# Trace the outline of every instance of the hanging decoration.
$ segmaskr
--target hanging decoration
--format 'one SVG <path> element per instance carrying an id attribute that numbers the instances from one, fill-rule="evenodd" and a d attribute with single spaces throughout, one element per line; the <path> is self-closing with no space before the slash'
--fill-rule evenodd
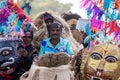
<path id="1" fill-rule="evenodd" d="M 80 3 L 80 8 L 82 8 L 86 10 L 89 21 L 90 19 L 89 24 L 90 24 L 89 27 L 87 25 L 86 28 L 87 26 L 90 32 L 90 29 L 92 33 L 93 32 L 96 34 L 100 33 L 99 34 L 99 36 L 101 32 L 105 34 L 104 37 L 106 37 L 106 35 L 110 35 L 111 37 L 111 33 L 114 39 L 115 40 L 120 41 L 120 22 L 119 24 L 120 18 L 120 0 L 81 0 Z M 109 38 L 108 36 L 107 38 Z"/>
<path id="2" fill-rule="evenodd" d="M 32 8 L 30 4 L 31 4 L 29 0 L 27 0 L 22 7 L 22 9 L 26 11 L 28 15 L 30 15 L 31 9 Z"/>
<path id="3" fill-rule="evenodd" d="M 15 35 L 21 36 L 25 35 L 23 34 L 23 30 L 24 28 L 31 29 L 33 25 L 32 20 L 24 13 L 23 9 L 19 7 L 17 3 L 13 0 L 4 0 L 0 1 L 0 34 L 6 36 L 10 35 L 13 36 L 17 36 Z M 24 24 L 24 22 L 25 21 L 28 23 Z M 29 28 L 28 26 L 29 24 Z M 25 25 L 27 26 L 24 26 Z"/>
<path id="4" fill-rule="evenodd" d="M 100 10 L 95 4 L 96 3 L 94 3 L 90 0 L 84 0 L 82 1 L 81 2 L 81 3 L 80 7 L 82 7 L 86 10 L 88 14 L 86 15 L 90 16 L 91 15 L 90 19 L 91 18 L 93 18 L 95 16 L 99 19 L 102 17 L 103 13 L 104 12 Z"/>

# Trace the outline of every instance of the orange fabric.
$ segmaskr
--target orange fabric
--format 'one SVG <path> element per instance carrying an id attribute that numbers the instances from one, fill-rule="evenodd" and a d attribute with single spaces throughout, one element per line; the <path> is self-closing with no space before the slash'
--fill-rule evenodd
<path id="1" fill-rule="evenodd" d="M 117 9 L 119 8 L 119 5 L 120 1 L 119 0 L 115 0 L 114 4 L 114 8 Z"/>

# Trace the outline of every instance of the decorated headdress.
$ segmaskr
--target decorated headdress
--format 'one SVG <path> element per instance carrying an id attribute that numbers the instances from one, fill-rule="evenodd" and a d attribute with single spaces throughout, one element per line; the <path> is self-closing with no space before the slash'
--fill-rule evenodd
<path id="1" fill-rule="evenodd" d="M 14 0 L 0 0 L 0 72 L 1 70 L 0 75 L 0 80 L 2 76 L 2 80 L 5 78 L 5 80 L 13 80 L 14 76 L 15 78 L 19 70 L 16 70 L 20 67 L 18 66 L 19 64 L 19 60 L 18 56 L 19 56 L 17 51 L 20 46 L 23 45 L 23 41 L 22 41 L 21 37 L 24 36 L 24 30 L 32 30 L 32 28 L 33 24 L 31 19 L 24 13 L 23 9 L 20 8 L 17 3 L 14 2 Z"/>

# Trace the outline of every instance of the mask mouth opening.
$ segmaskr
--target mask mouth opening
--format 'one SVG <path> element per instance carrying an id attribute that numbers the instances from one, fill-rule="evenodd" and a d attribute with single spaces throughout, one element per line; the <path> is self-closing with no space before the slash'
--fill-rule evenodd
<path id="1" fill-rule="evenodd" d="M 1 64 L 0 65 L 0 71 L 5 74 L 11 74 L 15 71 L 15 67 L 14 62 L 15 64 L 15 59 L 12 57 L 9 58 L 9 59 Z"/>
<path id="2" fill-rule="evenodd" d="M 5 68 L 0 68 L 0 71 L 3 73 L 8 75 L 13 73 L 15 70 L 15 68 L 11 67 L 3 67 Z"/>

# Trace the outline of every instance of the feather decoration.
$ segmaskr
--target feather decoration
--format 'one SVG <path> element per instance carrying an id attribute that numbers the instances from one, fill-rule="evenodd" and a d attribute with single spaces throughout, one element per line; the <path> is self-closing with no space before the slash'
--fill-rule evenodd
<path id="1" fill-rule="evenodd" d="M 97 34 L 92 33 L 90 29 L 90 23 L 88 23 L 85 27 L 85 31 L 87 35 L 87 36 L 84 41 L 84 43 L 90 43 L 91 40 L 95 39 L 95 38 Z"/>
<path id="2" fill-rule="evenodd" d="M 25 35 L 23 29 L 21 27 L 20 30 L 18 33 L 19 36 L 24 36 Z"/>
<path id="3" fill-rule="evenodd" d="M 109 37 L 105 34 L 104 29 L 100 31 L 94 36 L 96 36 L 96 40 L 101 41 L 99 42 L 104 43 L 108 41 L 109 39 Z"/>
<path id="4" fill-rule="evenodd" d="M 32 8 L 30 4 L 30 2 L 25 2 L 25 3 L 22 7 L 23 11 L 25 9 L 28 15 L 30 15 L 31 9 Z"/>
<path id="5" fill-rule="evenodd" d="M 109 9 L 108 12 L 107 17 L 108 15 L 108 19 L 109 18 L 112 20 L 116 20 L 118 17 L 118 13 L 113 9 Z"/>
<path id="6" fill-rule="evenodd" d="M 3 31 L 3 27 L 1 22 L 0 27 L 0 33 L 4 32 Z"/>
<path id="7" fill-rule="evenodd" d="M 84 40 L 83 42 L 86 43 L 88 43 L 88 45 L 89 43 L 88 48 L 90 48 L 90 41 L 95 39 L 98 34 L 95 34 L 91 33 L 93 34 L 87 36 Z"/>
<path id="8" fill-rule="evenodd" d="M 0 8 L 6 8 L 7 4 L 7 0 L 4 0 L 0 1 Z"/>
<path id="9" fill-rule="evenodd" d="M 87 35 L 88 36 L 84 39 L 84 43 L 88 43 L 89 44 L 88 47 L 90 51 L 91 49 L 91 47 L 93 43 L 92 40 L 96 38 L 97 34 L 100 39 L 102 43 L 103 41 L 104 43 L 111 39 L 113 39 L 117 41 L 120 41 L 120 23 L 116 21 L 120 20 L 120 0 L 84 0 L 85 1 L 81 1 L 81 3 L 84 3 L 79 6 L 83 8 L 87 11 L 87 15 L 88 19 L 91 19 L 89 25 L 87 24 L 84 28 L 83 26 L 79 28 L 83 28 L 84 31 L 85 29 L 85 31 Z M 103 3 L 100 6 L 104 5 L 103 6 L 103 11 L 102 8 L 99 7 L 99 2 L 100 1 L 100 3 Z M 82 22 L 81 24 L 84 22 L 80 21 Z M 113 5 L 114 3 L 114 7 Z M 79 24 L 80 26 L 80 23 Z"/>
<path id="10" fill-rule="evenodd" d="M 97 32 L 103 29 L 103 27 L 104 21 L 93 19 L 91 19 L 90 22 L 90 29 L 96 32 Z"/>
<path id="11" fill-rule="evenodd" d="M 94 17 L 95 16 L 99 14 L 101 10 L 95 5 L 94 6 L 91 11 L 92 11 Z"/>
<path id="12" fill-rule="evenodd" d="M 3 19 L 5 22 L 10 14 L 10 10 L 7 8 L 1 8 L 0 11 L 0 21 L 1 23 Z"/>
<path id="13" fill-rule="evenodd" d="M 108 24 L 110 28 L 109 34 L 113 33 L 114 31 L 114 33 L 119 32 L 120 32 L 120 29 L 117 25 L 116 21 L 112 21 L 108 23 Z"/>
<path id="14" fill-rule="evenodd" d="M 105 10 L 109 8 L 111 4 L 114 0 L 104 0 L 103 10 L 104 9 Z"/>
<path id="15" fill-rule="evenodd" d="M 8 34 L 10 30 L 10 26 L 6 26 L 6 28 L 4 25 L 3 29 L 5 29 L 3 31 L 4 35 Z"/>
<path id="16" fill-rule="evenodd" d="M 87 35 L 91 35 L 90 24 L 88 23 L 85 27 L 85 31 Z"/>
<path id="17" fill-rule="evenodd" d="M 100 6 L 102 4 L 103 0 L 92 0 L 94 4 L 97 4 L 95 5 Z"/>
<path id="18" fill-rule="evenodd" d="M 85 27 L 85 32 L 87 35 L 88 36 L 84 39 L 84 43 L 89 43 L 91 39 L 91 35 L 90 24 L 88 23 Z"/>
<path id="19" fill-rule="evenodd" d="M 22 29 L 24 29 L 24 27 L 29 28 L 27 29 L 31 29 L 31 25 L 29 23 L 32 23 L 32 20 L 26 15 L 25 15 L 23 10 L 19 7 L 17 3 L 14 2 L 14 0 L 4 0 L 0 1 L 0 34 L 9 35 L 10 34 L 14 36 L 19 34 L 18 33 L 22 35 L 23 35 L 23 33 Z M 26 26 L 22 27 L 23 21 L 26 20 L 28 21 L 28 23 Z"/>
<path id="20" fill-rule="evenodd" d="M 101 11 L 98 13 L 98 20 L 101 20 L 102 17 L 104 13 L 105 12 Z"/>
<path id="21" fill-rule="evenodd" d="M 18 31 L 19 33 L 22 23 L 22 21 L 20 20 L 18 20 L 16 27 L 16 31 Z"/>
<path id="22" fill-rule="evenodd" d="M 80 31 L 85 32 L 85 27 L 89 22 L 89 20 L 81 19 L 79 19 L 76 25 L 76 28 Z"/>
<path id="23" fill-rule="evenodd" d="M 85 9 L 87 11 L 87 15 L 89 19 L 95 17 L 93 16 L 98 16 L 98 19 L 102 19 L 101 18 L 103 14 L 103 10 L 102 12 L 92 1 L 88 0 L 84 0 L 83 3 L 81 0 L 81 4 L 80 7 Z M 90 17 L 90 15 L 91 15 L 91 16 Z"/>
<path id="24" fill-rule="evenodd" d="M 114 40 L 119 41 L 120 40 L 119 36 L 120 32 L 116 32 L 115 34 L 114 32 Z"/>
<path id="25" fill-rule="evenodd" d="M 119 12 L 117 19 L 120 20 L 120 14 Z"/>
<path id="26" fill-rule="evenodd" d="M 8 22 L 11 23 L 15 21 L 17 17 L 17 13 L 16 15 L 13 11 L 10 16 L 8 18 Z"/>
<path id="27" fill-rule="evenodd" d="M 85 43 L 89 43 L 91 38 L 91 35 L 87 35 L 89 36 L 85 37 L 84 42 Z"/>
<path id="28" fill-rule="evenodd" d="M 88 7 L 87 14 L 88 19 L 91 19 L 91 9 L 89 8 Z"/>
<path id="29" fill-rule="evenodd" d="M 120 20 L 116 20 L 117 25 L 120 29 Z"/>
<path id="30" fill-rule="evenodd" d="M 91 1 L 89 0 L 81 0 L 80 3 L 81 3 L 80 7 L 84 7 L 84 9 L 86 5 L 87 7 L 87 4 Z"/>

